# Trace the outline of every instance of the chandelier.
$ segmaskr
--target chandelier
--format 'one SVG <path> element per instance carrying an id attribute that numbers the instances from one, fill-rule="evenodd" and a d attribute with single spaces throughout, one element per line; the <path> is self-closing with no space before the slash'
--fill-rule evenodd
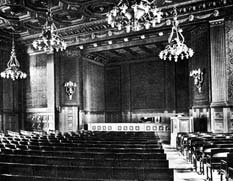
<path id="1" fill-rule="evenodd" d="M 13 36 L 12 43 L 12 47 L 10 59 L 7 64 L 7 68 L 2 72 L 1 71 L 0 76 L 3 78 L 7 78 L 7 79 L 11 78 L 13 81 L 17 79 L 25 79 L 27 76 L 27 74 L 23 72 L 19 69 L 20 65 L 16 57 L 15 51 L 14 38 Z"/>
<path id="2" fill-rule="evenodd" d="M 132 4 L 129 0 L 120 0 L 120 1 L 117 6 L 113 7 L 111 11 L 107 13 L 107 16 L 108 24 L 110 24 L 112 28 L 117 27 L 119 31 L 120 30 L 124 27 L 126 28 L 126 32 L 134 31 L 138 31 L 144 28 L 148 29 L 151 27 L 155 27 L 156 23 L 160 23 L 162 17 L 162 13 L 159 8 L 156 7 L 155 2 L 157 0 L 152 0 L 154 1 L 150 2 L 147 0 L 141 0 L 139 4 L 136 2 Z"/>
<path id="3" fill-rule="evenodd" d="M 174 11 L 174 15 L 172 23 L 172 30 L 170 35 L 168 39 L 168 44 L 163 51 L 160 52 L 159 57 L 164 60 L 168 59 L 167 58 L 171 61 L 173 57 L 175 62 L 179 61 L 178 60 L 178 58 L 185 59 L 183 58 L 187 58 L 187 59 L 193 56 L 194 52 L 191 48 L 188 48 L 186 44 L 183 42 L 185 41 L 184 37 L 182 33 L 183 31 L 182 29 L 178 27 L 179 23 L 177 19 L 177 12 L 175 7 Z"/>
<path id="4" fill-rule="evenodd" d="M 48 19 L 47 17 L 46 22 L 44 25 L 42 29 L 42 32 L 39 38 L 35 40 L 34 40 L 32 44 L 34 48 L 38 50 L 42 50 L 46 51 L 53 52 L 54 48 L 57 51 L 61 50 L 62 51 L 66 49 L 67 45 L 64 40 L 60 37 L 57 31 L 57 27 L 56 27 L 52 17 L 51 9 L 49 9 L 48 12 Z"/>

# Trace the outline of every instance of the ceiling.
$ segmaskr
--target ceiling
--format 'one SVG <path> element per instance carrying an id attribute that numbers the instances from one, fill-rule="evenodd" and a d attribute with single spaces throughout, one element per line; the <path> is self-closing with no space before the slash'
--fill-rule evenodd
<path id="1" fill-rule="evenodd" d="M 63 28 L 71 26 L 78 25 L 85 23 L 97 21 L 106 18 L 105 14 L 115 5 L 120 1 L 118 0 L 5 0 L 0 2 L 0 16 L 2 19 L 1 23 L 1 27 L 5 27 L 8 25 L 14 27 L 16 33 L 18 33 L 22 36 L 26 36 L 40 32 L 42 26 L 45 22 L 47 14 L 46 13 L 49 8 L 51 8 L 54 20 L 58 28 Z M 159 7 L 165 7 L 168 3 L 169 5 L 177 3 L 186 2 L 190 2 L 190 0 L 157 0 L 156 2 Z"/>
<path id="2" fill-rule="evenodd" d="M 72 49 L 80 49 L 81 45 L 83 47 L 82 51 L 90 58 L 97 60 L 102 60 L 99 62 L 115 62 L 121 60 L 138 58 L 147 56 L 147 57 L 156 55 L 164 46 L 170 31 L 170 26 L 168 22 L 172 17 L 174 5 L 177 7 L 178 14 L 180 23 L 185 32 L 189 32 L 193 28 L 199 24 L 216 18 L 220 18 L 231 14 L 233 4 L 233 0 L 156 0 L 157 6 L 160 7 L 163 13 L 163 18 L 160 24 L 155 28 L 148 30 L 144 30 L 137 32 L 126 33 L 124 30 L 119 31 L 110 27 L 107 23 L 106 18 L 106 13 L 115 5 L 120 1 L 118 0 L 4 0 L 0 2 L 0 39 L 10 37 L 8 32 L 16 34 L 19 41 L 29 45 L 34 38 L 38 37 L 46 20 L 48 8 L 51 8 L 54 21 L 58 29 L 60 34 Z M 126 37 L 129 41 L 124 41 Z M 140 37 L 144 34 L 145 38 Z M 97 43 L 97 46 L 93 45 Z"/>

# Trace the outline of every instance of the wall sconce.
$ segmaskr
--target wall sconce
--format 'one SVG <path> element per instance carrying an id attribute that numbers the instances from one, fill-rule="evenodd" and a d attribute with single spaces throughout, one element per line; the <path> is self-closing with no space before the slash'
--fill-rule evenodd
<path id="1" fill-rule="evenodd" d="M 75 82 L 69 81 L 64 84 L 65 90 L 68 96 L 69 96 L 69 100 L 72 100 L 72 96 L 74 93 L 77 86 L 77 84 Z"/>
<path id="2" fill-rule="evenodd" d="M 192 70 L 190 73 L 190 77 L 193 77 L 194 80 L 194 84 L 198 90 L 199 93 L 201 93 L 202 85 L 204 81 L 204 72 L 203 70 L 202 72 L 200 68 L 196 70 Z"/>

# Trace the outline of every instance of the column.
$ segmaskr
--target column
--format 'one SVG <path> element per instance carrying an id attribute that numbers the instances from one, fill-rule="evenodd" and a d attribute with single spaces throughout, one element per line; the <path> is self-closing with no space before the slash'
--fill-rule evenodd
<path id="1" fill-rule="evenodd" d="M 214 132 L 226 132 L 228 131 L 226 126 L 227 122 L 227 115 L 226 117 L 227 109 L 227 95 L 227 84 L 226 67 L 225 44 L 225 28 L 224 19 L 220 19 L 218 20 L 210 21 L 210 41 L 211 63 L 211 106 L 210 104 L 211 110 L 211 131 Z"/>

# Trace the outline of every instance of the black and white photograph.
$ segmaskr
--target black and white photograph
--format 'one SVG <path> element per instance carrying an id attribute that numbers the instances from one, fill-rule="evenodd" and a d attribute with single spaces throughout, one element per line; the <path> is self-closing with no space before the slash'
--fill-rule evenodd
<path id="1" fill-rule="evenodd" d="M 0 181 L 233 181 L 233 0 L 0 0 Z"/>

